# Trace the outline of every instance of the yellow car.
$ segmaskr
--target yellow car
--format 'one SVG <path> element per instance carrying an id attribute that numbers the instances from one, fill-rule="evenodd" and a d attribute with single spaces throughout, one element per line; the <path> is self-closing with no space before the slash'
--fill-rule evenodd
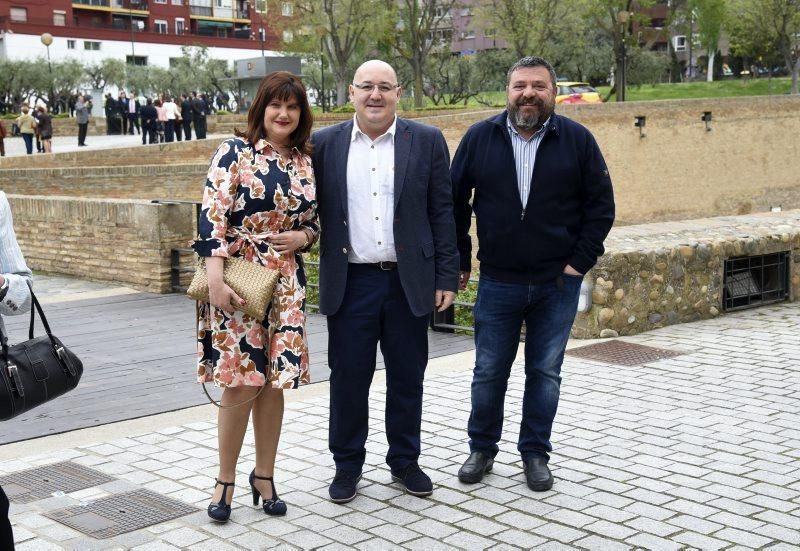
<path id="1" fill-rule="evenodd" d="M 587 83 L 583 82 L 557 82 L 557 89 L 556 104 L 567 103 L 602 103 L 602 99 L 598 91 Z"/>

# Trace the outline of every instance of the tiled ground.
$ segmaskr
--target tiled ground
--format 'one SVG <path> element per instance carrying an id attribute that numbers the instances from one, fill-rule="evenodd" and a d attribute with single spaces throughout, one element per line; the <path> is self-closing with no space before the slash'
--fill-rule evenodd
<path id="1" fill-rule="evenodd" d="M 215 470 L 215 426 L 211 419 L 137 435 L 123 435 L 90 446 L 3 462 L 0 473 L 68 459 L 93 467 L 120 479 L 100 487 L 11 508 L 19 551 L 46 549 L 262 549 L 266 548 L 461 549 L 687 549 L 798 548 L 800 539 L 800 309 L 796 304 L 757 309 L 702 322 L 670 327 L 625 340 L 688 352 L 684 355 L 639 367 L 620 367 L 567 357 L 563 372 L 562 399 L 555 430 L 552 464 L 557 481 L 552 491 L 537 494 L 526 489 L 515 449 L 523 384 L 520 365 L 515 366 L 506 403 L 506 428 L 494 471 L 481 485 L 465 486 L 454 476 L 466 453 L 465 426 L 468 415 L 471 353 L 461 354 L 459 368 L 429 376 L 426 386 L 423 465 L 437 486 L 428 500 L 407 496 L 391 481 L 382 457 L 386 450 L 382 425 L 382 374 L 376 378 L 366 472 L 358 499 L 341 507 L 327 501 L 327 484 L 334 472 L 327 448 L 327 397 L 318 395 L 288 403 L 277 471 L 277 485 L 290 510 L 284 519 L 269 518 L 250 506 L 246 488 L 238 488 L 232 521 L 225 525 L 211 524 L 203 512 L 105 541 L 86 540 L 79 533 L 46 519 L 41 513 L 140 486 L 205 508 Z M 253 463 L 252 434 L 248 434 L 238 481 L 243 484 Z"/>

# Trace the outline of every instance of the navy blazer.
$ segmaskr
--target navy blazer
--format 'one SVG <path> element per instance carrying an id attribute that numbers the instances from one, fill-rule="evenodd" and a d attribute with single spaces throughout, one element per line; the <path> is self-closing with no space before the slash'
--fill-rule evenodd
<path id="1" fill-rule="evenodd" d="M 456 245 L 451 186 L 449 172 L 449 154 L 445 140 L 439 129 L 411 121 L 398 118 L 395 132 L 394 237 L 400 280 L 412 312 L 419 317 L 434 311 L 435 290 L 457 291 L 459 258 Z M 350 120 L 315 132 L 312 137 L 314 151 L 312 155 L 316 184 L 321 231 L 320 248 L 320 313 L 334 315 L 341 305 L 345 292 L 350 244 L 347 222 L 347 163 L 354 121 Z"/>

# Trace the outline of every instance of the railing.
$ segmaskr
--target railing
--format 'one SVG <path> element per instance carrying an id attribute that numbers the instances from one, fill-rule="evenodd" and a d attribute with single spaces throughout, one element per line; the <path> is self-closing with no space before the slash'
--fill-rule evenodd
<path id="1" fill-rule="evenodd" d="M 134 24 L 133 31 L 137 33 L 148 33 L 161 36 L 193 36 L 245 40 L 252 40 L 250 29 L 236 29 L 232 27 L 219 27 L 194 30 L 186 26 L 182 33 L 157 33 L 140 19 L 134 19 L 138 22 L 140 21 L 146 25 L 142 29 Z M 102 29 L 130 33 L 131 29 L 130 21 L 118 21 L 114 23 L 90 23 L 78 24 L 69 20 L 66 25 L 60 25 L 59 28 L 87 29 Z M 7 28 L 13 29 L 31 25 L 54 27 L 53 20 L 49 18 L 34 18 L 28 17 L 26 21 L 17 21 L 8 16 L 0 16 L 0 29 Z M 131 39 L 128 34 L 127 40 Z"/>
<path id="2" fill-rule="evenodd" d="M 473 302 L 456 300 L 452 306 L 443 312 L 432 312 L 430 323 L 431 330 L 452 333 L 456 331 L 463 331 L 472 332 L 475 328 L 471 325 L 460 325 L 455 323 L 455 308 L 472 310 L 475 306 Z M 176 248 L 171 250 L 171 283 L 172 291 L 176 293 L 186 293 L 187 287 L 180 285 L 181 274 L 192 273 L 196 271 L 194 264 L 188 265 L 182 259 L 187 255 L 193 255 L 194 251 L 189 248 Z M 305 258 L 304 262 L 305 266 L 312 269 L 306 271 L 307 279 L 306 286 L 315 292 L 306 294 L 318 296 L 319 287 L 318 277 L 312 277 L 310 271 L 318 275 L 319 267 L 319 262 Z M 176 200 L 152 200 L 151 203 L 162 204 L 190 204 L 195 206 L 195 220 L 199 220 L 199 216 L 201 208 L 201 203 L 196 201 Z M 306 308 L 310 311 L 319 311 L 319 305 L 306 301 Z M 477 283 L 478 279 L 470 278 L 471 285 Z"/>
<path id="3" fill-rule="evenodd" d="M 129 9 L 134 10 L 149 11 L 148 0 L 72 0 L 73 7 L 85 6 L 104 7 L 127 10 Z"/>

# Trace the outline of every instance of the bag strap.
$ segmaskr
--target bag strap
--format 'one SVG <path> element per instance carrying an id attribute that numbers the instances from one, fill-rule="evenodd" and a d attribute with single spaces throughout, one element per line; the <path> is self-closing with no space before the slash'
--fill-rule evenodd
<path id="1" fill-rule="evenodd" d="M 232 409 L 254 401 L 260 396 L 266 386 L 267 382 L 265 380 L 265 383 L 253 397 L 236 404 L 223 406 L 221 403 L 212 398 L 207 389 L 205 381 L 202 384 L 203 390 L 211 404 L 220 409 Z M 200 305 L 197 301 L 195 304 L 196 319 L 195 330 L 199 325 Z M 203 259 L 198 259 L 199 263 Z"/>

